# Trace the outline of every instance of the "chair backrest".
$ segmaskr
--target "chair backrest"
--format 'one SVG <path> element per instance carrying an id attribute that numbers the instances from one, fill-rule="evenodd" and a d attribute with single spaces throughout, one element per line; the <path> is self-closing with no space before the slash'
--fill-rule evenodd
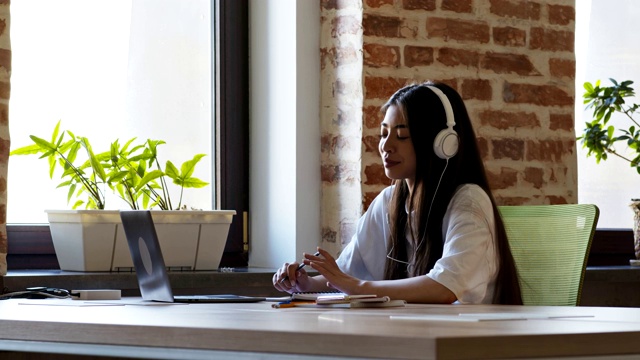
<path id="1" fill-rule="evenodd" d="M 504 222 L 511 250 L 516 264 L 524 305 L 564 305 L 575 306 L 579 304 L 588 255 L 599 216 L 599 209 L 593 204 L 567 204 L 565 205 L 542 205 L 500 206 L 499 210 Z"/>

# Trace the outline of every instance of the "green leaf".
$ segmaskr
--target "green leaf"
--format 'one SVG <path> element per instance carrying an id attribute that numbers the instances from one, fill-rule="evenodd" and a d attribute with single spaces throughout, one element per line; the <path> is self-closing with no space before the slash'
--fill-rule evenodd
<path id="1" fill-rule="evenodd" d="M 47 141 L 43 139 L 33 135 L 29 137 L 41 148 L 46 150 L 50 150 L 54 151 L 56 150 L 56 146 L 54 144 Z"/>
<path id="2" fill-rule="evenodd" d="M 164 174 L 163 172 L 159 170 L 153 170 L 145 175 L 136 186 L 135 190 L 138 191 L 152 181 L 165 175 Z"/>
<path id="3" fill-rule="evenodd" d="M 167 161 L 166 163 L 165 170 L 165 174 L 170 177 L 170 178 L 175 179 L 180 177 L 180 174 L 177 168 L 171 161 Z"/>
<path id="4" fill-rule="evenodd" d="M 41 152 L 41 147 L 35 144 L 31 145 L 25 146 L 14 150 L 10 152 L 10 155 L 32 155 Z"/>
<path id="5" fill-rule="evenodd" d="M 184 179 L 191 177 L 194 171 L 197 164 L 200 160 L 200 159 L 206 155 L 203 154 L 196 154 L 192 160 L 185 161 L 181 166 L 180 176 Z"/>
<path id="6" fill-rule="evenodd" d="M 209 183 L 193 177 L 191 177 L 184 180 L 178 179 L 174 179 L 174 183 L 178 185 L 182 186 L 186 188 L 201 188 L 206 186 L 210 184 Z"/>

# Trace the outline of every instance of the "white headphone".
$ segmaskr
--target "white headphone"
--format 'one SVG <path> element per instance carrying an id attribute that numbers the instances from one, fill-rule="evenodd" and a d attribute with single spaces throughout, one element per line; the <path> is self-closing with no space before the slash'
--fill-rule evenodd
<path id="1" fill-rule="evenodd" d="M 426 87 L 433 91 L 440 99 L 445 110 L 447 124 L 446 122 L 447 128 L 440 131 L 435 137 L 433 146 L 435 154 L 440 158 L 447 160 L 456 155 L 459 145 L 459 138 L 457 132 L 452 128 L 455 125 L 453 109 L 446 95 L 437 87 L 427 85 Z"/>

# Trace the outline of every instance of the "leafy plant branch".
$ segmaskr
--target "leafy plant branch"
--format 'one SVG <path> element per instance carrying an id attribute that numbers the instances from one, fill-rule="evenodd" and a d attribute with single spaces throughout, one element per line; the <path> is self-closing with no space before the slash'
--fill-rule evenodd
<path id="1" fill-rule="evenodd" d="M 585 92 L 583 96 L 587 109 L 593 109 L 593 120 L 587 123 L 582 135 L 576 138 L 582 142 L 583 147 L 588 149 L 587 156 L 595 156 L 597 164 L 603 160 L 607 160 L 609 153 L 628 162 L 640 175 L 640 125 L 634 117 L 637 113 L 640 105 L 634 103 L 628 104 L 625 99 L 635 96 L 634 90 L 631 86 L 634 82 L 629 80 L 618 83 L 615 79 L 610 79 L 612 86 L 601 86 L 599 79 L 594 85 L 588 82 L 584 84 Z M 618 128 L 616 134 L 616 128 L 608 123 L 614 113 L 622 113 L 632 124 L 627 128 Z M 616 144 L 620 142 L 627 145 L 624 153 L 616 148 Z"/>
<path id="2" fill-rule="evenodd" d="M 109 151 L 95 154 L 87 138 L 77 136 L 68 130 L 60 135 L 60 120 L 54 129 L 51 142 L 36 136 L 30 136 L 34 144 L 19 148 L 9 154 L 14 155 L 29 155 L 42 153 L 41 158 L 47 158 L 49 165 L 49 176 L 53 179 L 55 167 L 62 167 L 63 172 L 61 177 L 65 180 L 58 187 L 69 187 L 67 199 L 68 204 L 74 196 L 79 198 L 86 193 L 88 196 L 87 201 L 79 200 L 74 203 L 73 209 L 83 205 L 89 209 L 105 209 L 105 198 L 101 187 L 107 186 L 133 209 L 144 209 L 157 207 L 163 210 L 174 210 L 166 178 L 172 179 L 173 184 L 179 186 L 180 195 L 176 210 L 184 208 L 182 201 L 185 188 L 200 188 L 209 184 L 193 176 L 196 165 L 205 155 L 199 154 L 184 162 L 179 170 L 171 161 L 167 161 L 163 172 L 158 159 L 158 146 L 166 143 L 161 140 L 148 140 L 143 144 L 135 144 L 136 137 L 121 145 L 118 140 L 111 143 Z M 88 158 L 80 165 L 74 165 L 78 161 L 78 152 L 83 147 Z M 65 132 L 71 139 L 64 142 Z"/>
<path id="3" fill-rule="evenodd" d="M 105 184 L 106 175 L 103 166 L 96 160 L 88 140 L 83 137 L 77 137 L 70 131 L 59 133 L 60 121 L 54 129 L 51 142 L 36 136 L 32 135 L 30 137 L 34 144 L 12 151 L 10 155 L 21 155 L 42 154 L 40 158 L 47 158 L 49 165 L 49 175 L 52 180 L 55 170 L 57 164 L 61 165 L 63 172 L 60 178 L 64 179 L 69 178 L 56 186 L 59 188 L 68 186 L 69 188 L 67 199 L 68 203 L 74 194 L 78 195 L 86 191 L 90 195 L 86 204 L 86 208 L 104 209 L 105 205 L 105 198 L 99 184 Z M 89 158 L 91 159 L 79 166 L 74 165 L 80 147 L 84 148 Z M 63 143 L 65 133 L 69 135 L 71 139 Z M 73 209 L 80 206 L 84 201 L 74 203 Z M 89 169 L 92 170 L 89 174 L 84 171 Z M 76 192 L 78 185 L 81 185 L 80 189 Z M 101 182 L 97 182 L 96 176 Z"/>

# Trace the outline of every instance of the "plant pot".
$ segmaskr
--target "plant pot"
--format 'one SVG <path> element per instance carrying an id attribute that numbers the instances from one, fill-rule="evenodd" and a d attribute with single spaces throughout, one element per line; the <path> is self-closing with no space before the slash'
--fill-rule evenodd
<path id="1" fill-rule="evenodd" d="M 47 210 L 53 243 L 61 270 L 74 271 L 131 271 L 133 266 L 124 232 L 121 225 L 119 210 Z M 230 225 L 235 214 L 234 210 L 184 211 L 154 211 L 152 213 L 166 267 L 185 270 L 214 270 L 218 268 L 226 242 Z"/>

